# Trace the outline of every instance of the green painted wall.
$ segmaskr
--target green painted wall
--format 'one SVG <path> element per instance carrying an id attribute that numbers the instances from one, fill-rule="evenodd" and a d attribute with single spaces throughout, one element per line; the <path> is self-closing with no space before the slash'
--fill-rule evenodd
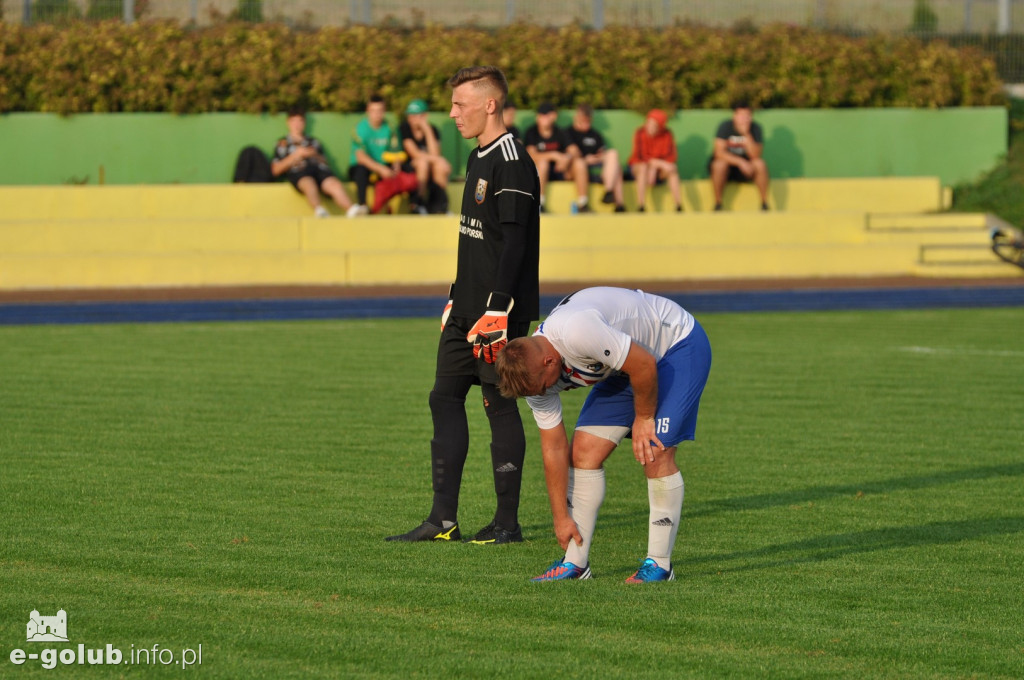
<path id="1" fill-rule="evenodd" d="M 1008 111 L 1000 107 L 936 110 L 890 109 L 806 110 L 768 110 L 756 112 L 755 119 L 763 128 L 765 140 L 764 156 L 774 177 L 822 177 L 938 176 L 946 186 L 974 180 L 995 166 L 1007 152 Z M 730 111 L 696 110 L 679 112 L 669 122 L 678 146 L 680 174 L 683 179 L 704 178 L 718 124 L 732 115 Z M 624 164 L 631 149 L 633 131 L 642 124 L 642 117 L 632 112 L 605 111 L 595 113 L 595 127 L 606 132 L 609 143 L 620 150 Z M 563 125 L 571 124 L 571 112 L 562 112 L 558 122 Z"/>
<path id="2" fill-rule="evenodd" d="M 168 114 L 95 114 L 60 117 L 52 114 L 22 113 L 0 115 L 0 184 L 17 185 L 84 183 L 130 184 L 139 183 L 217 183 L 230 181 L 237 152 L 252 143 L 271 153 L 275 140 L 285 132 L 284 116 L 223 113 L 183 116 Z M 802 177 L 938 176 L 946 186 L 975 179 L 998 163 L 1007 150 L 1007 111 L 1001 107 L 937 110 L 881 109 L 824 110 L 766 110 L 755 114 L 765 131 L 765 156 L 775 177 Z M 717 123 L 729 116 L 728 111 L 680 111 L 670 122 L 679 147 L 681 177 L 685 179 L 703 178 Z M 323 140 L 335 171 L 346 172 L 351 130 L 361 116 L 353 114 L 310 113 L 308 131 Z M 627 161 L 634 129 L 642 123 L 642 115 L 626 111 L 599 111 L 594 124 Z M 461 139 L 451 121 L 441 112 L 431 115 L 442 132 L 442 147 L 461 175 L 472 141 Z M 517 122 L 524 131 L 532 120 L 532 112 L 520 111 Z M 569 125 L 571 111 L 563 111 L 558 122 Z"/>

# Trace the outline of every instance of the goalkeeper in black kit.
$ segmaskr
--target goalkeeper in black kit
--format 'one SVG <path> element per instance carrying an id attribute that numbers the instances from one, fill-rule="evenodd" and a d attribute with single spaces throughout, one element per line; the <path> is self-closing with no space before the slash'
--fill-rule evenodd
<path id="1" fill-rule="evenodd" d="M 461 541 L 457 514 L 462 474 L 470 445 L 465 400 L 472 385 L 479 383 L 491 431 L 490 446 L 497 506 L 493 521 L 477 532 L 470 542 L 484 544 L 522 542 L 518 511 L 526 442 L 517 402 L 499 394 L 493 357 L 510 339 L 528 335 L 530 323 L 539 317 L 539 180 L 535 165 L 522 144 L 506 130 L 501 112 L 509 90 L 504 74 L 496 67 L 478 66 L 461 69 L 447 83 L 453 88 L 451 116 L 464 139 L 477 139 L 478 145 L 469 156 L 460 218 L 457 272 L 442 318 L 442 330 L 438 348 L 435 382 L 429 398 L 434 434 L 431 444 L 433 503 L 428 519 L 407 533 L 388 537 L 392 541 Z"/>

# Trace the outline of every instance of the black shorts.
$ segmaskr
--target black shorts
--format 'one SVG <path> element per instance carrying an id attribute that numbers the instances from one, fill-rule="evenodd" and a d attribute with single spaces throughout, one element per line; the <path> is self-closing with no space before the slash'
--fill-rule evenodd
<path id="1" fill-rule="evenodd" d="M 330 170 L 317 166 L 306 168 L 298 172 L 288 172 L 287 177 L 288 181 L 298 190 L 298 182 L 305 177 L 312 177 L 316 182 L 316 186 L 319 188 L 325 180 L 335 176 Z"/>
<path id="2" fill-rule="evenodd" d="M 465 339 L 477 319 L 470 320 L 456 317 L 450 317 L 440 337 L 437 354 L 436 377 L 473 376 L 475 385 L 484 382 L 496 385 L 498 379 L 493 364 L 488 364 L 482 359 L 473 358 L 473 345 Z M 508 335 L 510 339 L 524 336 L 529 332 L 530 322 L 509 323 Z"/>
<path id="3" fill-rule="evenodd" d="M 549 168 L 548 181 L 565 181 L 566 179 L 565 174 L 557 170 L 554 161 L 549 162 Z"/>
<path id="4" fill-rule="evenodd" d="M 729 165 L 729 168 L 726 180 L 727 182 L 746 183 L 752 182 L 752 178 L 746 176 L 736 165 Z M 707 165 L 707 171 L 710 178 L 711 172 L 711 165 L 714 158 L 713 156 L 709 158 Z"/>

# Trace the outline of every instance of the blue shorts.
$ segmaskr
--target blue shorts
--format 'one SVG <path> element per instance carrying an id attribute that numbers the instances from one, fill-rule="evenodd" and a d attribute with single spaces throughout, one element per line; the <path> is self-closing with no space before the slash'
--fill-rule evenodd
<path id="1" fill-rule="evenodd" d="M 709 375 L 711 363 L 711 349 L 706 333 L 695 319 L 693 330 L 687 337 L 672 347 L 658 363 L 658 404 L 656 416 L 656 434 L 665 447 L 676 446 L 681 442 L 695 438 L 699 402 Z M 616 375 L 596 384 L 589 393 L 581 410 L 576 426 L 604 426 L 631 427 L 635 418 L 634 396 L 627 375 Z"/>

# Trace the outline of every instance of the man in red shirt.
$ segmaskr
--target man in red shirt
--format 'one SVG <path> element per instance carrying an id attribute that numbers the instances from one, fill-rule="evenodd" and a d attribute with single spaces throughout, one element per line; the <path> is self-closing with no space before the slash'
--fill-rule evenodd
<path id="1" fill-rule="evenodd" d="M 638 211 L 644 212 L 647 187 L 652 186 L 660 182 L 667 181 L 678 213 L 682 211 L 681 191 L 677 163 L 677 151 L 673 134 L 667 127 L 667 114 L 661 109 L 652 109 L 648 114 L 643 125 L 635 132 L 632 152 L 628 162 L 636 182 Z"/>

